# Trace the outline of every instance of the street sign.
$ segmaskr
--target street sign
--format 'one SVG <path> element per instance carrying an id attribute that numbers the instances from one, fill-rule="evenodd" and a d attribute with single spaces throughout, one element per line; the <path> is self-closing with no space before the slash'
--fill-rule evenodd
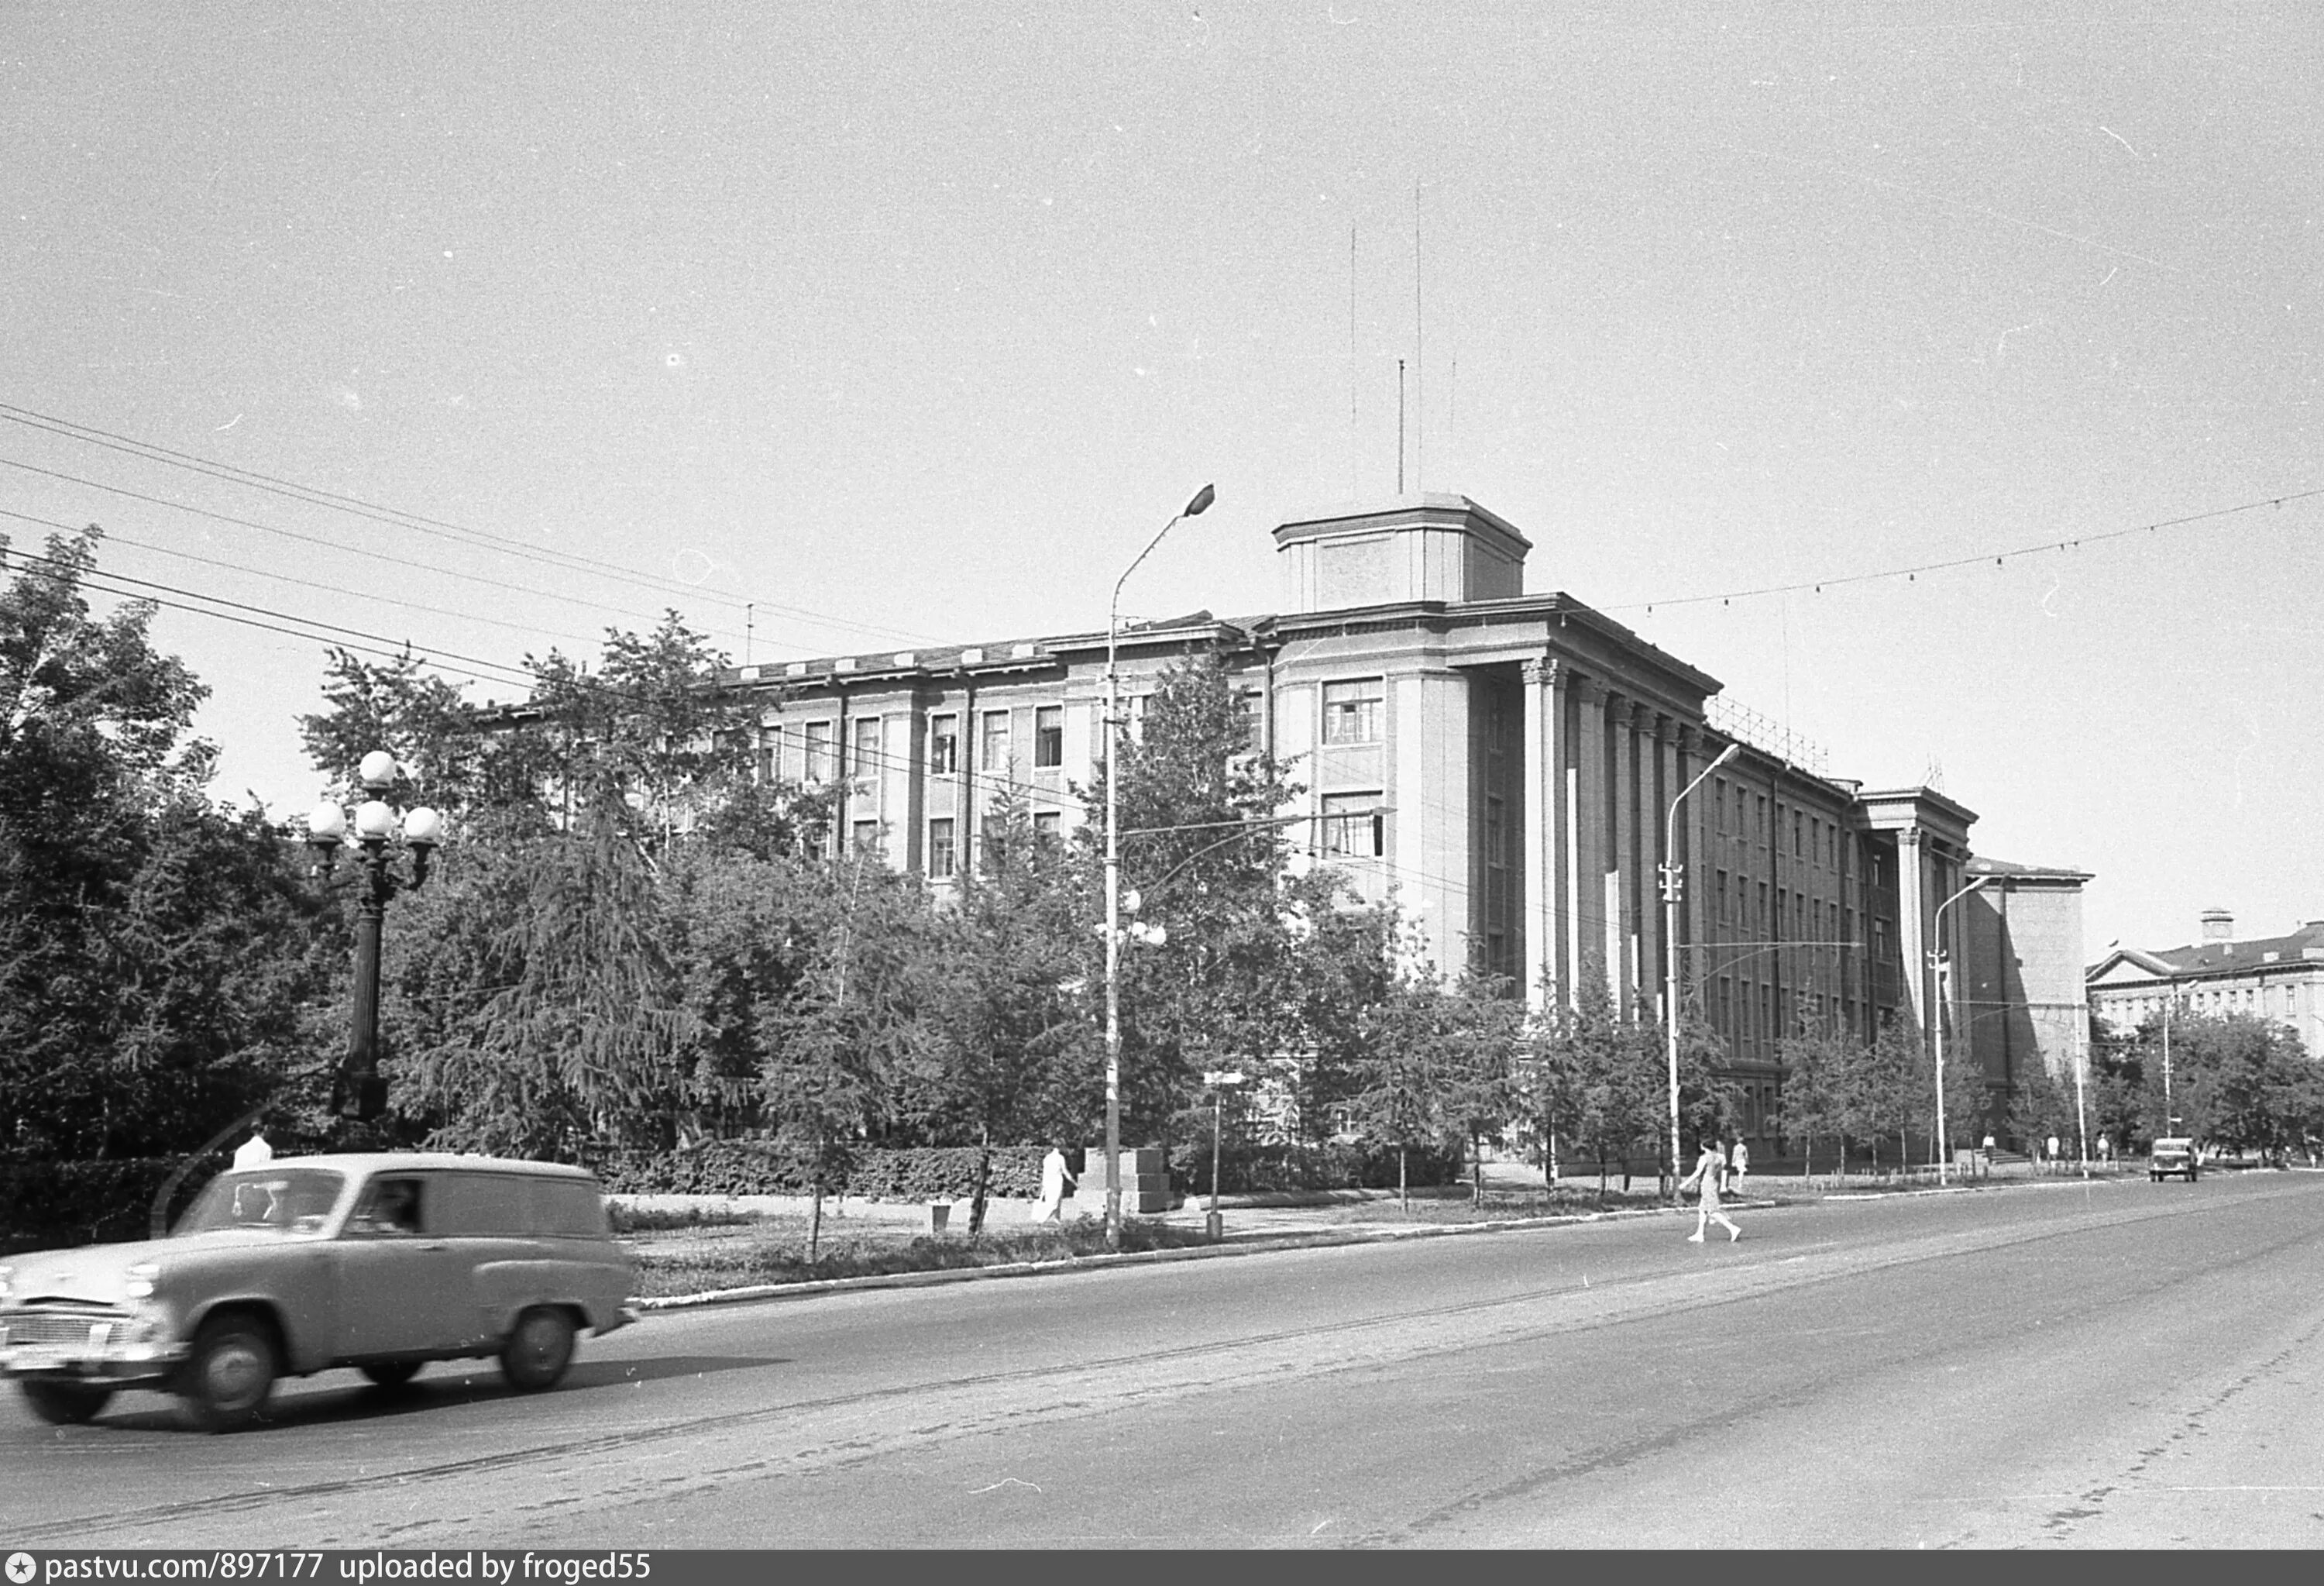
<path id="1" fill-rule="evenodd" d="M 1241 1085 L 1246 1083 L 1246 1075 L 1239 1071 L 1205 1071 L 1203 1075 L 1203 1083 L 1209 1087 L 1223 1087 Z"/>

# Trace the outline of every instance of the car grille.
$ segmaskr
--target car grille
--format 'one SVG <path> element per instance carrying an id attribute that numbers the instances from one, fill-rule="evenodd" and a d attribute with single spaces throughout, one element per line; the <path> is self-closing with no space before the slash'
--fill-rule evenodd
<path id="1" fill-rule="evenodd" d="M 76 1347 L 88 1344 L 93 1328 L 109 1323 L 117 1326 L 128 1318 L 107 1314 L 20 1312 L 0 1314 L 0 1347 L 24 1345 L 57 1347 Z"/>

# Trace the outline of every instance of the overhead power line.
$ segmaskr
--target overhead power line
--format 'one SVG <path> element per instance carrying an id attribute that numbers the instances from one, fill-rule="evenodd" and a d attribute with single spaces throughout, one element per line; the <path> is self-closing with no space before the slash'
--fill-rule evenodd
<path id="1" fill-rule="evenodd" d="M 1877 582 L 1981 565 L 1989 561 L 1997 566 L 2019 558 L 2064 551 L 2137 535 L 2197 524 L 2324 496 L 2324 487 L 2255 500 L 2218 509 L 2061 539 L 2051 539 L 2001 551 L 1986 551 L 1941 560 L 1896 567 L 1877 571 L 1804 579 L 1790 583 L 1686 596 L 1655 598 L 1600 608 L 1608 612 L 1642 610 L 1651 613 L 1656 606 L 1682 606 L 1794 593 Z"/>
<path id="2" fill-rule="evenodd" d="M 823 626 L 918 642 L 942 642 L 933 636 L 880 623 L 869 623 L 773 600 L 714 594 L 696 585 L 374 502 L 191 454 L 14 404 L 0 402 L 0 419 L 62 438 L 444 539 L 493 549 L 545 566 L 621 582 L 660 595 L 710 600 L 739 609 L 755 606 Z M 576 602 L 635 617 L 641 613 L 601 602 Z M 102 490 L 118 489 L 100 483 L 59 474 L 61 478 Z M 236 519 L 226 520 L 266 532 L 291 533 Z M 163 500 L 156 503 L 202 511 Z M 360 549 L 313 539 L 334 549 Z M 453 576 L 475 576 L 442 569 Z"/>

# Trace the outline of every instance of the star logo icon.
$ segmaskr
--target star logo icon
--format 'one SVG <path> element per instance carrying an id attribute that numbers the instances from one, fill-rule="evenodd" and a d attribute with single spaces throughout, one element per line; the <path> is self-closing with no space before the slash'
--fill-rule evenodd
<path id="1" fill-rule="evenodd" d="M 14 1586 L 25 1586 L 33 1580 L 36 1572 L 36 1562 L 30 1554 L 20 1551 L 11 1554 L 6 1560 L 5 1570 L 7 1580 Z"/>

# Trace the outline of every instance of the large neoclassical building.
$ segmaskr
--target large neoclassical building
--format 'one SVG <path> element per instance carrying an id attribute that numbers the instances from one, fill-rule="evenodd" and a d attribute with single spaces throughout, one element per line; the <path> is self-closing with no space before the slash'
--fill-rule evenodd
<path id="1" fill-rule="evenodd" d="M 1471 963 L 1508 974 L 1538 1003 L 1602 973 L 1626 1010 L 1652 1017 L 1663 1003 L 1665 937 L 1658 868 L 1674 857 L 1686 878 L 1677 927 L 1684 991 L 1725 1037 L 1757 1121 L 1775 1102 L 1776 1039 L 1806 1015 L 1837 1020 L 1863 1034 L 1900 1010 L 1926 1028 L 1935 994 L 1937 930 L 1955 954 L 1974 938 L 1978 962 L 1949 978 L 1950 1030 L 1973 1054 L 2010 1037 L 2059 1070 L 2080 1058 L 2071 1018 L 2015 1018 L 2000 985 L 2066 985 L 2080 1000 L 2080 873 L 2015 867 L 1938 915 L 1973 877 L 1969 808 L 1925 786 L 1873 789 L 1827 775 L 1779 734 L 1705 719 L 1720 682 L 1564 593 L 1526 594 L 1523 574 L 1531 542 L 1514 526 L 1463 496 L 1429 493 L 1277 527 L 1286 599 L 1278 613 L 1226 620 L 1205 613 L 1124 629 L 1118 651 L 1132 724 L 1157 671 L 1197 649 L 1220 654 L 1249 694 L 1256 745 L 1293 764 L 1314 861 L 1342 866 L 1371 898 L 1395 894 L 1428 933 L 1440 965 Z M 1099 631 L 967 647 L 853 655 L 741 669 L 730 680 L 766 689 L 759 751 L 765 772 L 846 788 L 831 840 L 947 884 L 974 853 L 981 822 L 1004 783 L 1026 794 L 1041 825 L 1071 827 L 1100 752 L 1108 635 Z M 2015 945 L 2007 904 L 2019 879 L 2035 881 L 2047 906 L 2038 940 Z M 1731 741 L 1743 749 L 1678 808 L 1674 855 L 1665 851 L 1674 798 Z M 2025 969 L 2020 947 L 2060 958 Z"/>

